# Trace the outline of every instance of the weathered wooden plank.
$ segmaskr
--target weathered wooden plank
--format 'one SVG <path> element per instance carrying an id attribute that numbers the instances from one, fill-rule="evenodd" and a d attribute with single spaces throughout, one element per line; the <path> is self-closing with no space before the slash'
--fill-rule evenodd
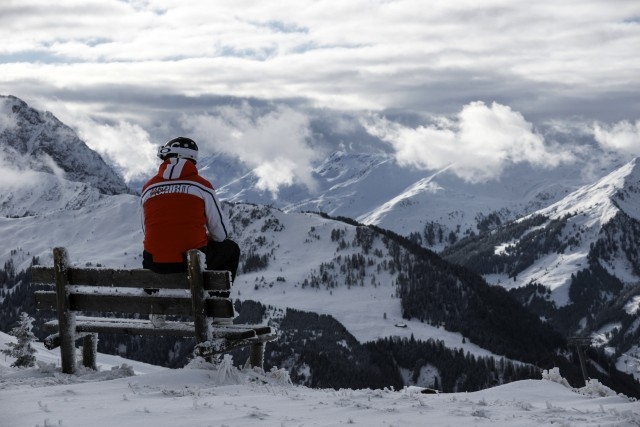
<path id="1" fill-rule="evenodd" d="M 137 313 L 145 315 L 152 314 L 183 315 L 191 315 L 191 299 L 174 297 L 138 296 L 94 294 L 70 293 L 69 298 L 70 310 L 77 311 L 112 312 L 123 313 Z M 56 304 L 55 293 L 44 291 L 35 291 L 37 309 L 56 309 Z"/>
<path id="2" fill-rule="evenodd" d="M 205 298 L 203 287 L 200 262 L 197 250 L 192 250 L 187 252 L 187 257 L 189 272 L 190 285 L 192 300 L 192 309 L 194 324 L 196 343 L 206 342 L 209 337 L 209 330 L 206 313 Z"/>
<path id="3" fill-rule="evenodd" d="M 228 291 L 232 288 L 231 272 L 227 271 L 205 270 L 202 271 L 203 289 L 209 291 Z"/>
<path id="4" fill-rule="evenodd" d="M 37 265 L 31 267 L 32 284 L 54 284 L 54 272 L 53 267 Z"/>
<path id="5" fill-rule="evenodd" d="M 78 317 L 76 328 L 79 338 L 91 333 L 116 333 L 138 335 L 167 336 L 174 336 L 195 337 L 195 329 L 193 323 L 173 321 L 168 321 L 161 327 L 155 327 L 149 320 L 125 319 L 113 319 L 85 317 Z M 255 329 L 240 326 L 235 328 L 214 328 L 215 332 L 214 337 L 230 340 L 242 340 L 257 337 Z M 44 324 L 49 328 L 57 328 L 57 321 L 51 321 Z M 58 333 L 46 338 L 56 340 L 59 345 Z"/>
<path id="6" fill-rule="evenodd" d="M 54 266 L 54 277 L 56 288 L 56 305 L 60 336 L 61 366 L 63 373 L 74 374 L 76 366 L 75 349 L 75 314 L 72 310 L 66 289 L 68 283 L 67 278 L 67 272 L 69 264 L 68 254 L 65 248 L 61 247 L 57 247 L 53 249 Z"/>
<path id="7" fill-rule="evenodd" d="M 191 297 L 187 296 L 182 298 L 178 297 L 123 295 L 111 295 L 72 293 L 68 295 L 70 310 L 74 311 L 127 313 L 173 315 L 186 315 L 191 316 L 193 310 Z M 218 298 L 208 298 L 203 301 L 207 317 L 230 318 L 234 317 L 233 303 L 228 299 Z M 37 309 L 42 310 L 56 310 L 56 293 L 49 291 L 35 291 Z"/>
<path id="8" fill-rule="evenodd" d="M 245 331 L 251 331 L 251 334 L 245 334 L 241 336 L 244 338 L 248 338 L 254 336 L 259 336 L 273 334 L 272 328 L 268 326 L 258 326 L 242 324 L 235 325 L 219 325 L 215 326 L 212 332 L 212 337 L 215 338 L 221 337 L 225 334 L 234 331 L 242 332 Z"/>
<path id="9" fill-rule="evenodd" d="M 81 323 L 76 328 L 77 332 L 76 339 L 85 338 L 90 335 L 98 333 L 113 333 L 139 335 L 161 336 L 192 337 L 194 334 L 193 326 L 173 329 L 169 327 L 154 328 L 149 321 L 147 330 L 140 325 L 126 324 L 110 324 L 106 322 L 102 324 L 91 323 L 89 326 Z M 60 346 L 60 338 L 59 333 L 55 333 L 48 336 L 44 339 L 44 344 L 47 349 L 52 350 Z M 57 321 L 46 323 L 47 329 L 58 329 Z M 189 326 L 184 323 L 183 326 Z"/>
<path id="10" fill-rule="evenodd" d="M 275 334 L 265 334 L 247 338 L 235 340 L 214 338 L 210 341 L 198 344 L 194 349 L 194 355 L 209 359 L 220 354 L 239 348 L 247 346 L 252 346 L 249 362 L 252 366 L 262 367 L 264 348 L 264 343 L 273 340 L 277 338 Z"/>
<path id="11" fill-rule="evenodd" d="M 188 280 L 186 273 L 164 274 L 157 274 L 145 269 L 134 269 L 128 270 L 95 268 L 93 269 L 71 268 L 69 272 L 69 280 L 70 284 L 75 285 L 96 286 L 150 288 L 167 288 L 188 289 Z"/>
<path id="12" fill-rule="evenodd" d="M 174 336 L 193 337 L 195 334 L 193 324 L 171 321 L 166 321 L 165 325 L 161 327 L 155 327 L 150 321 L 144 322 L 129 322 L 107 321 L 93 321 L 89 323 L 83 322 L 78 322 L 77 329 L 80 332 L 113 333 L 136 335 L 163 336 Z"/>
<path id="13" fill-rule="evenodd" d="M 56 296 L 55 292 L 49 291 L 35 291 L 34 294 L 36 306 L 37 310 L 56 310 L 57 308 Z"/>
<path id="14" fill-rule="evenodd" d="M 194 332 L 193 323 L 167 320 L 162 327 L 156 327 L 150 320 L 134 319 L 106 318 L 78 316 L 76 327 L 79 335 L 90 333 L 116 333 L 138 335 L 175 336 L 194 337 Z M 57 321 L 49 321 L 43 325 L 48 329 L 53 329 L 57 328 Z"/>
<path id="15" fill-rule="evenodd" d="M 273 331 L 271 327 L 267 326 L 257 326 L 259 327 L 254 327 L 252 328 L 258 336 L 265 335 L 273 335 Z M 239 325 L 237 326 L 241 326 L 243 325 Z M 247 326 L 246 324 L 245 327 Z M 275 334 L 274 337 L 275 339 Z"/>
<path id="16" fill-rule="evenodd" d="M 246 339 L 256 337 L 256 334 L 254 330 L 245 328 L 243 329 L 225 329 L 213 328 L 212 338 L 221 338 L 238 340 L 242 339 Z"/>
<path id="17" fill-rule="evenodd" d="M 138 313 L 142 315 L 154 314 L 165 315 L 191 315 L 191 298 L 163 297 L 150 296 L 142 297 L 133 297 L 116 295 L 72 294 L 69 295 L 71 309 L 77 311 L 105 312 L 126 313 Z"/>
<path id="18" fill-rule="evenodd" d="M 69 285 L 120 287 L 171 289 L 190 289 L 187 273 L 163 274 L 158 274 L 146 269 L 137 269 L 125 270 L 105 268 L 67 268 L 67 279 Z M 229 271 L 222 271 L 202 270 L 203 288 L 208 291 L 227 291 L 231 289 L 231 277 Z M 33 283 L 42 284 L 54 284 L 54 267 L 32 266 L 31 271 Z"/>
<path id="19" fill-rule="evenodd" d="M 47 349 L 52 350 L 60 346 L 60 340 L 59 333 L 55 333 L 48 336 L 44 339 L 44 344 Z M 57 328 L 57 323 L 56 325 L 56 330 Z"/>

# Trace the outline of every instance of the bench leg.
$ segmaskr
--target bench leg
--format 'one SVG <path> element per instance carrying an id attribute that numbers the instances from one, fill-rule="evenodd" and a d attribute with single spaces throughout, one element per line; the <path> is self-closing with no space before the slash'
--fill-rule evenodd
<path id="1" fill-rule="evenodd" d="M 75 347 L 76 334 L 75 329 L 75 313 L 70 310 L 70 305 L 69 298 L 66 287 L 68 283 L 68 266 L 70 265 L 67 250 L 62 247 L 55 247 L 53 251 L 57 306 L 62 372 L 68 374 L 73 374 L 76 368 Z"/>
<path id="2" fill-rule="evenodd" d="M 83 365 L 88 368 L 95 370 L 97 370 L 96 356 L 97 350 L 97 334 L 90 334 L 85 336 L 83 340 Z"/>
<path id="3" fill-rule="evenodd" d="M 250 348 L 250 354 L 249 363 L 251 367 L 258 367 L 263 369 L 264 348 L 265 348 L 264 342 L 258 342 L 252 344 Z"/>
<path id="4" fill-rule="evenodd" d="M 62 372 L 67 374 L 71 374 L 75 373 L 76 365 L 76 358 L 75 337 L 74 333 L 68 334 L 61 330 L 60 337 L 60 344 L 61 362 Z"/>

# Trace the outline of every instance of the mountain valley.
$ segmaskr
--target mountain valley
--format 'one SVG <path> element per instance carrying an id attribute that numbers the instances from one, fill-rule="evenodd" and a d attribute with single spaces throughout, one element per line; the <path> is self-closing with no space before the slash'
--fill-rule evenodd
<path id="1" fill-rule="evenodd" d="M 314 171 L 319 183 L 317 193 L 296 185 L 279 193 L 278 203 L 251 184 L 252 176 L 229 165 L 232 160 L 213 155 L 203 161 L 203 176 L 218 171 L 214 179 L 242 251 L 241 270 L 232 290 L 239 316 L 273 324 L 281 331 L 281 339 L 267 355 L 267 363 L 287 367 L 299 382 L 319 387 L 366 386 L 363 378 L 372 377 L 371 387 L 412 383 L 449 390 L 479 389 L 492 384 L 538 375 L 538 370 L 560 366 L 565 377 L 579 382 L 582 376 L 565 339 L 572 334 L 593 334 L 595 346 L 590 353 L 589 372 L 631 394 L 636 386 L 627 374 L 640 378 L 638 259 L 640 228 L 640 175 L 636 161 L 620 165 L 591 182 L 573 170 L 552 171 L 535 181 L 532 169 L 509 170 L 505 181 L 473 186 L 441 171 L 425 176 L 424 172 L 399 167 L 382 147 L 374 153 L 333 152 Z M 0 305 L 2 330 L 8 330 L 21 311 L 32 310 L 28 269 L 33 263 L 51 264 L 51 247 L 66 246 L 75 265 L 120 268 L 141 267 L 142 237 L 139 199 L 117 174 L 52 115 L 38 112 L 15 98 L 2 98 L 5 128 L 0 130 L 1 163 L 13 179 L 1 180 L 0 231 L 3 242 Z M 189 342 L 152 343 L 158 351 L 151 360 L 140 342 L 118 343 L 106 336 L 100 348 L 166 365 L 180 365 L 189 352 Z M 459 375 L 452 379 L 439 375 L 454 365 Z M 311 357 L 323 351 L 306 351 L 302 344 L 327 351 L 324 358 Z M 620 372 L 606 376 L 614 364 Z M 352 373 L 354 383 L 341 382 Z M 463 374 L 478 371 L 478 377 Z"/>

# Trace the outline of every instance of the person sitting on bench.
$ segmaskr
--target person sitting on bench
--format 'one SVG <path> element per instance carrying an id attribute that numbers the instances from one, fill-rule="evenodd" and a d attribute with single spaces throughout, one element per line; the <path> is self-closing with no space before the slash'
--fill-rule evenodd
<path id="1" fill-rule="evenodd" d="M 206 269 L 211 270 L 226 270 L 231 272 L 232 280 L 235 279 L 239 261 L 240 251 L 238 244 L 229 238 L 229 227 L 214 188 L 210 182 L 199 175 L 196 167 L 198 156 L 198 146 L 191 138 L 178 137 L 169 141 L 158 149 L 158 156 L 162 161 L 157 174 L 150 179 L 142 188 L 141 200 L 143 211 L 143 227 L 144 235 L 143 268 L 159 273 L 187 272 L 186 252 L 191 249 L 198 249 L 206 255 Z"/>

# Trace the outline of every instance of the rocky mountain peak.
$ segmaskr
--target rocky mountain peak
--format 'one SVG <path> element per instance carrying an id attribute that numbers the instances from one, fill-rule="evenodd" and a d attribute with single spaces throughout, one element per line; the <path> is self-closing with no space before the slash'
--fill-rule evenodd
<path id="1" fill-rule="evenodd" d="M 118 194 L 131 192 L 124 181 L 95 151 L 89 148 L 77 135 L 75 131 L 56 118 L 52 113 L 39 111 L 31 107 L 24 101 L 14 96 L 0 96 L 0 153 L 3 165 L 8 168 L 55 174 L 69 181 L 89 184 L 103 194 Z"/>
<path id="2" fill-rule="evenodd" d="M 580 213 L 593 219 L 602 224 L 606 223 L 620 211 L 624 212 L 634 218 L 640 219 L 639 201 L 640 185 L 640 162 L 636 158 L 608 174 L 592 184 L 583 186 L 559 201 L 535 213 L 556 219 Z"/>

